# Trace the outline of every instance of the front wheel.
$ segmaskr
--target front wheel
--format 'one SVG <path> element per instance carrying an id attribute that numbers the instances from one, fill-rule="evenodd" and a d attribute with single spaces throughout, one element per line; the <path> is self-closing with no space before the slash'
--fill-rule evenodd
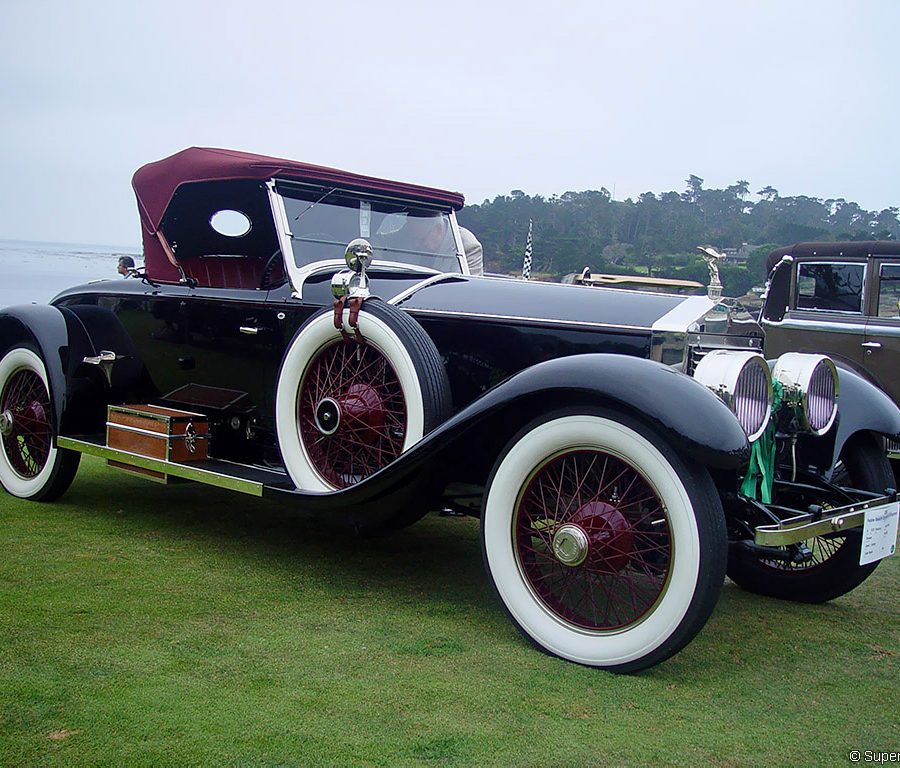
<path id="1" fill-rule="evenodd" d="M 531 425 L 512 440 L 494 469 L 486 490 L 482 521 L 483 556 L 495 590 L 518 629 L 544 652 L 586 665 L 623 673 L 656 665 L 684 647 L 707 622 L 723 583 L 726 558 L 726 531 L 720 500 L 707 470 L 676 455 L 662 437 L 641 422 L 612 410 L 587 413 L 555 414 Z"/>
<path id="2" fill-rule="evenodd" d="M 48 380 L 45 366 L 39 355 L 31 348 L 22 346 L 11 349 L 0 361 L 0 452 L 0 483 L 7 492 L 18 497 L 35 501 L 52 501 L 68 489 L 75 475 L 80 457 L 79 453 L 55 448 L 54 441 Z"/>
<path id="3" fill-rule="evenodd" d="M 804 542 L 812 554 L 811 559 L 803 563 L 759 559 L 740 549 L 734 550 L 728 565 L 728 576 L 743 589 L 770 597 L 805 603 L 821 603 L 843 595 L 857 587 L 875 570 L 879 561 L 863 565 L 859 564 L 863 533 L 859 528 L 815 537 Z M 894 485 L 893 473 L 880 440 L 866 433 L 860 433 L 852 437 L 843 447 L 833 480 L 834 484 L 879 493 Z"/>

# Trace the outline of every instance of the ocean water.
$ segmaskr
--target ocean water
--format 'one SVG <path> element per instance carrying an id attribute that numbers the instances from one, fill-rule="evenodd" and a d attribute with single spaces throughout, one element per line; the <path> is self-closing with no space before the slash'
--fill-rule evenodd
<path id="1" fill-rule="evenodd" d="M 137 266 L 141 266 L 140 249 L 136 247 L 121 247 L 97 245 L 0 240 L 0 307 L 28 303 L 47 303 L 57 294 L 64 289 L 96 280 L 119 278 L 116 269 L 119 257 L 127 255 L 133 257 Z"/>

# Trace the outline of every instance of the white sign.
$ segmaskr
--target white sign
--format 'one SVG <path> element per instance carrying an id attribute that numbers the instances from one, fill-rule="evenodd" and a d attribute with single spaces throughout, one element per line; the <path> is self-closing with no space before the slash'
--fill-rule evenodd
<path id="1" fill-rule="evenodd" d="M 896 547 L 896 541 L 900 516 L 900 501 L 866 510 L 863 531 L 863 538 L 860 559 L 860 565 L 864 565 L 894 554 Z"/>
<path id="2" fill-rule="evenodd" d="M 360 237 L 366 238 L 370 238 L 371 214 L 371 204 L 366 201 L 361 201 L 359 213 Z"/>

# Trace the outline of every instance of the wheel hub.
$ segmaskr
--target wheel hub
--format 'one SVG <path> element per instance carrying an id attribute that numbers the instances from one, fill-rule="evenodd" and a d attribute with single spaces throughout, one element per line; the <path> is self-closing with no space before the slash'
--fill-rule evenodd
<path id="1" fill-rule="evenodd" d="M 564 565 L 571 567 L 580 565 L 587 558 L 589 550 L 589 538 L 582 528 L 576 525 L 566 524 L 558 528 L 553 537 L 552 544 L 553 552 L 558 561 Z"/>
<path id="2" fill-rule="evenodd" d="M 330 435 L 335 433 L 340 425 L 341 417 L 341 410 L 339 405 L 333 398 L 323 398 L 318 404 L 315 411 L 315 424 L 320 433 L 324 435 Z"/>
<path id="3" fill-rule="evenodd" d="M 572 521 L 584 531 L 589 544 L 586 556 L 595 570 L 606 573 L 618 573 L 626 568 L 634 551 L 632 526 L 618 508 L 606 502 L 592 501 L 581 506 L 572 517 Z"/>
<path id="4" fill-rule="evenodd" d="M 369 440 L 376 440 L 385 423 L 384 403 L 378 391 L 370 385 L 365 383 L 354 383 L 349 386 L 344 394 L 339 398 L 340 410 L 346 416 L 348 425 L 352 424 L 354 429 L 363 438 Z"/>
<path id="5" fill-rule="evenodd" d="M 12 412 L 7 409 L 0 414 L 0 435 L 7 437 L 12 434 L 14 426 L 14 420 Z"/>

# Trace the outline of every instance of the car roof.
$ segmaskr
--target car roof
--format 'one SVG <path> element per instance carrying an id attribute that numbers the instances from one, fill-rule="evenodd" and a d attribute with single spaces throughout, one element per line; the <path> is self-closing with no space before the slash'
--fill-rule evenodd
<path id="1" fill-rule="evenodd" d="M 362 191 L 394 195 L 445 205 L 458 211 L 464 204 L 464 196 L 459 193 L 356 174 L 337 169 L 290 160 L 220 148 L 191 147 L 161 160 L 144 165 L 135 172 L 132 183 L 137 199 L 142 222 L 149 232 L 155 232 L 176 189 L 183 184 L 194 182 L 233 179 L 265 180 L 279 178 L 322 183 Z"/>

